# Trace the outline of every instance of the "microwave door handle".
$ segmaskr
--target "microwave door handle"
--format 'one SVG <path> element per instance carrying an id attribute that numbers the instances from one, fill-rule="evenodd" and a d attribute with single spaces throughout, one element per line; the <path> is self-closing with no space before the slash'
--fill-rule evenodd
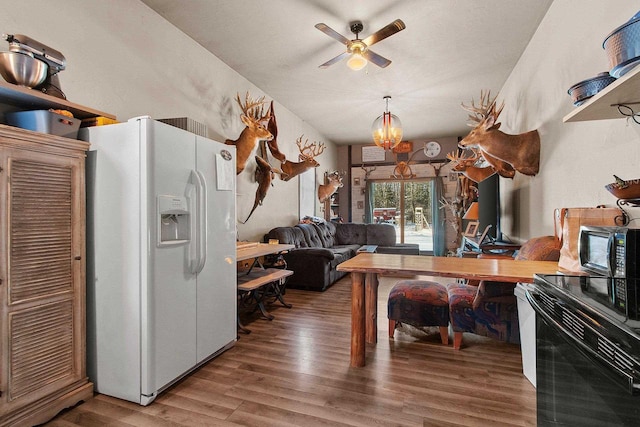
<path id="1" fill-rule="evenodd" d="M 608 266 L 608 270 L 611 277 L 616 277 L 616 264 L 617 254 L 615 245 L 616 245 L 615 233 L 612 233 L 609 235 L 607 247 L 610 252 L 607 257 Z"/>
<path id="2" fill-rule="evenodd" d="M 633 376 L 613 365 L 608 361 L 600 356 L 599 354 L 577 337 L 568 329 L 551 317 L 547 313 L 534 298 L 531 291 L 527 290 L 525 293 L 526 298 L 538 316 L 542 318 L 548 326 L 556 329 L 563 338 L 569 343 L 573 345 L 585 356 L 599 364 L 605 366 L 616 374 L 615 377 L 609 374 L 608 376 L 615 378 L 617 383 L 627 390 L 632 395 L 640 394 L 640 382 Z M 620 377 L 626 382 L 619 384 Z M 599 337 L 601 335 L 594 331 Z"/>

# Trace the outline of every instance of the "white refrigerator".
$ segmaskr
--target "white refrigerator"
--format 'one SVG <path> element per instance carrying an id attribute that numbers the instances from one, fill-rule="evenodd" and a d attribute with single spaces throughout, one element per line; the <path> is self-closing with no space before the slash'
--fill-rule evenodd
<path id="1" fill-rule="evenodd" d="M 233 345 L 237 337 L 235 162 L 235 148 L 142 116 L 119 124 L 82 129 L 79 137 L 91 143 L 87 164 L 87 370 L 97 392 L 145 405 L 151 403 L 161 391 L 197 367 Z"/>

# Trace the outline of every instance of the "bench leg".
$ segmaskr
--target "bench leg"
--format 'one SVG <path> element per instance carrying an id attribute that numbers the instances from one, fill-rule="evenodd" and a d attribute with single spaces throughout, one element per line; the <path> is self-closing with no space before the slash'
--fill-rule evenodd
<path id="1" fill-rule="evenodd" d="M 277 299 L 285 308 L 292 308 L 292 304 L 286 303 L 283 296 L 285 288 L 285 283 L 278 282 L 274 282 L 269 285 L 270 289 L 269 295 L 274 296 L 274 303 Z"/>
<path id="2" fill-rule="evenodd" d="M 263 317 L 264 317 L 268 320 L 273 320 L 274 316 L 268 313 L 264 305 L 264 291 L 259 293 L 257 289 L 251 292 L 256 304 L 256 306 L 253 310 L 259 309 Z"/>
<path id="3" fill-rule="evenodd" d="M 389 323 L 388 330 L 389 338 L 393 339 L 396 325 L 396 321 L 391 319 L 389 319 Z"/>
<path id="4" fill-rule="evenodd" d="M 239 331 L 244 333 L 246 334 L 250 334 L 251 332 L 252 331 L 243 326 L 240 320 L 239 314 L 238 313 L 237 320 L 237 327 Z"/>

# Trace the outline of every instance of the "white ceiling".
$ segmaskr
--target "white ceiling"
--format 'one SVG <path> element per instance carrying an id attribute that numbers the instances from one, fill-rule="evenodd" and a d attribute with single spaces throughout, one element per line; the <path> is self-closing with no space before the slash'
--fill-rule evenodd
<path id="1" fill-rule="evenodd" d="M 405 141 L 451 136 L 463 136 L 468 133 L 467 114 L 459 105 L 478 98 L 481 90 L 488 89 L 497 94 L 521 55 L 553 0 L 258 0 L 141 0 L 258 87 L 275 100 L 339 145 L 370 143 L 371 123 L 385 110 L 384 95 L 391 95 L 390 111 L 402 120 Z M 374 45 L 371 50 L 393 61 L 384 69 L 371 64 L 361 71 L 351 71 L 344 60 L 322 70 L 317 67 L 345 50 L 345 46 L 313 27 L 318 23 L 324 23 L 349 39 L 356 38 L 349 28 L 349 22 L 360 20 L 364 26 L 359 38 L 364 38 L 399 18 L 406 24 L 406 29 Z M 243 88 L 233 88 L 241 93 Z"/>

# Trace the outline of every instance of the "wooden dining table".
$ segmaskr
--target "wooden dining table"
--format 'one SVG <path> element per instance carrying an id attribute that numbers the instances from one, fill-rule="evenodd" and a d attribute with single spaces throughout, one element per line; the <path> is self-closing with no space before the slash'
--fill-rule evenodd
<path id="1" fill-rule="evenodd" d="M 535 274 L 558 274 L 558 262 L 546 261 L 515 261 L 511 259 L 493 259 L 386 254 L 368 253 L 361 253 L 338 265 L 337 270 L 351 273 L 352 287 L 351 322 L 351 347 L 350 366 L 355 367 L 365 366 L 365 342 L 374 345 L 377 341 L 377 312 L 379 275 L 402 276 L 434 276 L 461 279 L 532 283 Z"/>

